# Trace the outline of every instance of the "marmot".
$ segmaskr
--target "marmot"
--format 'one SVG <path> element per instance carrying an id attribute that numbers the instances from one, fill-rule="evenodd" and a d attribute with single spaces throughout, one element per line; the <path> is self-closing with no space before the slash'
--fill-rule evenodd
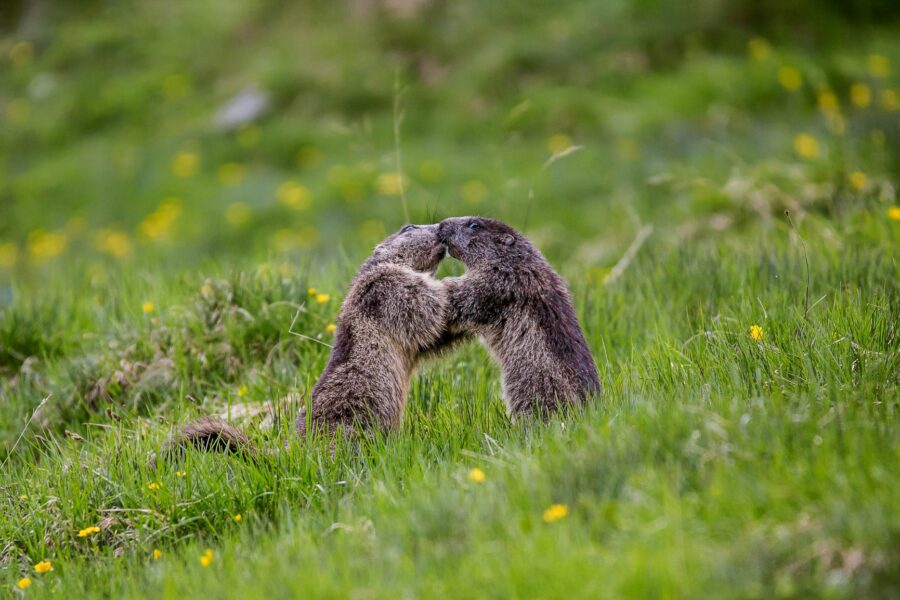
<path id="1" fill-rule="evenodd" d="M 439 224 L 438 237 L 447 246 L 449 254 L 463 262 L 467 271 L 462 277 L 442 279 L 449 291 L 451 311 L 448 326 L 451 331 L 478 334 L 501 365 L 503 392 L 510 416 L 515 419 L 525 415 L 536 415 L 544 418 L 566 404 L 583 404 L 589 397 L 601 395 L 602 391 L 595 363 L 579 325 L 570 295 L 564 281 L 526 237 L 511 227 L 496 220 L 478 217 L 448 218 Z"/>
<path id="2" fill-rule="evenodd" d="M 332 428 L 360 423 L 365 427 L 396 428 L 400 422 L 412 373 L 421 354 L 438 350 L 445 345 L 446 320 L 449 310 L 447 289 L 432 276 L 446 253 L 446 247 L 437 240 L 437 225 L 420 226 L 407 225 L 378 246 L 370 258 L 362 265 L 350 286 L 339 315 L 335 343 L 327 366 L 312 390 L 311 422 Z M 306 433 L 307 418 L 303 411 L 295 424 L 299 433 Z"/>
<path id="3" fill-rule="evenodd" d="M 315 428 L 333 432 L 338 428 L 350 431 L 353 427 L 393 429 L 400 424 L 411 376 L 418 361 L 423 355 L 441 352 L 463 336 L 447 334 L 446 321 L 449 311 L 447 289 L 432 276 L 446 253 L 446 247 L 437 240 L 437 225 L 407 225 L 379 244 L 358 271 L 351 283 L 339 314 L 334 346 L 326 367 L 312 390 L 310 416 L 303 409 L 295 424 L 300 436 L 306 435 L 308 421 Z M 189 445 L 211 450 L 254 453 L 249 440 L 239 429 L 218 418 L 205 417 L 188 424 L 168 441 L 162 452 L 177 450 Z"/>

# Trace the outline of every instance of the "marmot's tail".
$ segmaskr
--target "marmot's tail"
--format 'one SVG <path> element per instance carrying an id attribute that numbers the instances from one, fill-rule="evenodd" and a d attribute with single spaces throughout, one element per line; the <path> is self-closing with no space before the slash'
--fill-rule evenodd
<path id="1" fill-rule="evenodd" d="M 161 457 L 166 458 L 183 453 L 185 448 L 192 446 L 203 450 L 226 453 L 234 453 L 251 457 L 256 455 L 257 450 L 246 435 L 236 427 L 217 417 L 202 417 L 186 425 L 165 442 L 160 453 Z M 155 464 L 156 456 L 151 461 L 151 467 Z"/>

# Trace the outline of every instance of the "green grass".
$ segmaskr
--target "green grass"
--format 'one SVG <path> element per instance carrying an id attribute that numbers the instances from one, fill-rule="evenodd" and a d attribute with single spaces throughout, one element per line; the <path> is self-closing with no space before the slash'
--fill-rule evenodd
<path id="1" fill-rule="evenodd" d="M 876 2 L 794 8 L 810 18 L 807 30 L 792 34 L 797 14 L 768 5 L 711 2 L 696 13 L 677 4 L 567 2 L 553 7 L 432 3 L 411 19 L 359 14 L 321 2 L 288 9 L 251 0 L 227 4 L 195 2 L 163 10 L 150 3 L 57 5 L 32 20 L 26 61 L 17 31 L 1 31 L 0 242 L 0 589 L 14 596 L 21 576 L 34 580 L 26 595 L 120 597 L 896 597 L 900 592 L 900 285 L 900 222 L 895 218 L 899 131 L 889 93 L 897 90 L 900 49 L 893 12 Z M 298 443 L 292 423 L 328 357 L 327 342 L 346 284 L 373 244 L 404 221 L 402 203 L 390 186 L 400 149 L 411 218 L 418 223 L 476 211 L 522 227 L 569 282 L 606 392 L 584 412 L 542 423 L 511 424 L 504 413 L 496 367 L 477 343 L 425 368 L 415 379 L 401 430 L 352 441 Z M 196 415 L 232 413 L 262 448 L 288 448 L 256 460 L 189 452 L 183 461 L 147 465 L 171 429 Z M 212 115 L 231 95 L 252 83 L 269 92 L 273 108 L 250 129 L 223 131 L 211 125 Z M 616 280 L 605 279 L 646 225 L 654 229 Z M 309 204 L 278 201 L 285 180 L 304 186 Z M 778 84 L 778 68 L 798 68 L 803 86 L 792 93 Z M 801 132 L 816 138 L 817 156 L 799 156 L 793 145 Z M 185 151 L 198 161 L 184 178 L 171 165 Z M 542 513 L 555 502 L 567 505 L 567 517 L 547 523 Z M 853 84 L 869 86 L 868 106 L 851 102 Z M 839 114 L 819 108 L 826 88 L 836 94 Z M 571 141 L 582 148 L 551 161 L 551 150 Z M 752 38 L 765 38 L 766 56 L 747 56 Z M 400 145 L 394 143 L 395 101 L 402 115 Z M 881 74 L 870 55 L 882 56 L 894 70 Z M 51 560 L 53 572 L 33 574 L 40 560 Z M 480 485 L 467 477 L 474 467 L 487 474 Z M 451 259 L 438 275 L 463 272 Z M 198 560 L 208 547 L 215 561 L 206 568 Z M 249 407 L 271 415 L 238 418 Z M 331 297 L 319 303 L 308 288 Z"/>

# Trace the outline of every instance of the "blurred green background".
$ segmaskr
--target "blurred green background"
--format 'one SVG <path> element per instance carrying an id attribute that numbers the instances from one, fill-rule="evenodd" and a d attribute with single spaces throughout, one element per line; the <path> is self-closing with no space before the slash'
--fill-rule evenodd
<path id="1" fill-rule="evenodd" d="M 603 1 L 343 0 L 286 3 L 263 0 L 0 0 L 0 590 L 58 597 L 735 597 L 897 597 L 900 556 L 898 385 L 900 381 L 900 209 L 896 192 L 900 163 L 900 9 L 895 1 L 607 0 Z M 586 413 L 532 428 L 512 425 L 504 412 L 497 367 L 475 342 L 415 376 L 401 431 L 336 451 L 328 438 L 296 443 L 292 422 L 326 363 L 343 292 L 358 264 L 385 235 L 404 224 L 473 213 L 497 217 L 525 231 L 568 281 L 606 392 Z M 176 425 L 200 414 L 233 417 L 262 448 L 292 447 L 257 462 L 189 452 L 185 464 L 146 463 Z M 562 521 L 541 517 L 555 503 L 569 507 Z M 197 562 L 211 547 L 215 564 Z M 462 270 L 450 259 L 440 274 Z"/>
<path id="2" fill-rule="evenodd" d="M 896 201 L 900 52 L 896 4 L 887 0 L 847 2 L 653 1 L 486 2 L 423 0 L 365 0 L 282 3 L 258 0 L 170 2 L 6 0 L 0 9 L 0 280 L 8 282 L 0 302 L 9 302 L 9 281 L 28 287 L 62 269 L 98 279 L 123 268 L 175 269 L 210 260 L 281 257 L 310 262 L 360 256 L 407 219 L 426 223 L 450 215 L 474 213 L 494 216 L 526 230 L 561 269 L 603 276 L 643 224 L 654 223 L 658 242 L 681 244 L 706 237 L 752 239 L 787 210 L 826 221 L 863 209 L 885 220 Z"/>

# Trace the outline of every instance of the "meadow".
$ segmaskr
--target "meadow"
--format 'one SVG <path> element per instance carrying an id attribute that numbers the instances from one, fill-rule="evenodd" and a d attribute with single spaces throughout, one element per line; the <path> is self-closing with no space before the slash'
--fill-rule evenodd
<path id="1" fill-rule="evenodd" d="M 900 594 L 900 263 L 900 160 L 900 24 L 889 2 L 779 3 L 713 0 L 688 7 L 669 1 L 518 3 L 414 1 L 304 2 L 21 2 L 0 9 L 0 592 L 11 597 L 541 597 L 895 598 Z M 421 369 L 414 381 L 401 429 L 353 440 L 296 440 L 292 423 L 327 360 L 340 301 L 356 268 L 379 240 L 400 227 L 467 213 L 497 217 L 526 232 L 568 282 L 605 391 L 586 411 L 539 423 L 510 423 L 501 400 L 498 369 L 477 342 Z M 178 424 L 209 413 L 232 418 L 263 448 L 282 449 L 254 460 L 195 452 L 150 466 L 149 459 Z M 460 263 L 447 258 L 437 276 L 463 273 Z"/>

